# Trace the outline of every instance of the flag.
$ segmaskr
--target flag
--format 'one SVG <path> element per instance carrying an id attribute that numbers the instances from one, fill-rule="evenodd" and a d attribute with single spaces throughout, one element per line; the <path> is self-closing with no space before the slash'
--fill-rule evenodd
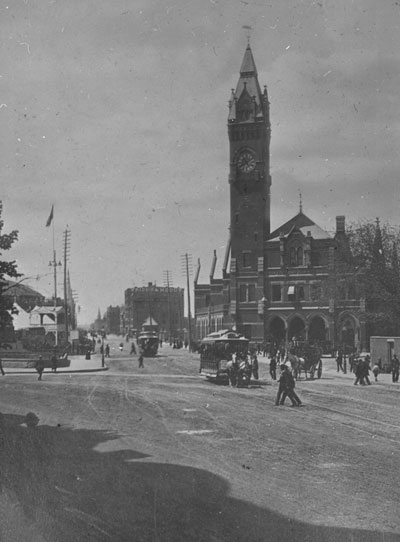
<path id="1" fill-rule="evenodd" d="M 49 227 L 51 225 L 54 215 L 54 205 L 52 205 L 51 211 L 46 223 L 46 227 Z"/>

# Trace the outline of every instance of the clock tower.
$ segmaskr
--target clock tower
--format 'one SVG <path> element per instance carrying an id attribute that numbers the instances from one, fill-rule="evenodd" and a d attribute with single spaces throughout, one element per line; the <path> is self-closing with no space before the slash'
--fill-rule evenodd
<path id="1" fill-rule="evenodd" d="M 232 94 L 229 102 L 228 131 L 230 147 L 230 171 L 229 175 L 230 193 L 230 251 L 231 261 L 229 277 L 230 281 L 230 312 L 238 330 L 249 338 L 262 340 L 264 336 L 263 313 L 265 285 L 264 280 L 264 247 L 270 233 L 270 135 L 269 104 L 266 86 L 261 92 L 252 51 L 248 43 L 244 56 L 236 89 L 232 89 Z"/>

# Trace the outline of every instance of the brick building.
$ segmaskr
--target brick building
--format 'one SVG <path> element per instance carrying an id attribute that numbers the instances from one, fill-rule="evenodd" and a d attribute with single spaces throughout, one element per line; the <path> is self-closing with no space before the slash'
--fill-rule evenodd
<path id="1" fill-rule="evenodd" d="M 150 318 L 157 322 L 159 332 L 164 339 L 173 338 L 183 338 L 184 316 L 184 289 L 171 287 L 159 287 L 148 282 L 148 286 L 128 288 L 125 292 L 125 300 L 124 317 L 125 329 L 127 333 L 135 333 L 141 330 L 146 320 Z"/>
<path id="2" fill-rule="evenodd" d="M 266 87 L 261 91 L 252 51 L 249 44 L 245 52 L 237 85 L 229 100 L 228 133 L 229 140 L 230 234 L 223 262 L 221 278 L 214 278 L 217 260 L 215 250 L 208 284 L 199 282 L 199 268 L 195 278 L 195 313 L 197 339 L 214 330 L 233 327 L 255 342 L 271 341 L 286 342 L 293 339 L 347 344 L 361 347 L 365 345 L 365 299 L 357 281 L 357 274 L 352 267 L 345 230 L 345 217 L 337 217 L 335 234 L 328 233 L 303 213 L 302 204 L 294 217 L 271 233 L 270 228 L 271 207 L 270 144 L 271 131 L 269 101 Z"/>

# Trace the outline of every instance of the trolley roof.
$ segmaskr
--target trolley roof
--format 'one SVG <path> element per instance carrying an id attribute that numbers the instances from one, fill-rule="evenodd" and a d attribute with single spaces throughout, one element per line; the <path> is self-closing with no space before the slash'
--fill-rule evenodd
<path id="1" fill-rule="evenodd" d="M 221 330 L 212 333 L 202 339 L 203 344 L 207 343 L 224 342 L 238 342 L 247 343 L 250 341 L 243 336 L 231 330 Z"/>

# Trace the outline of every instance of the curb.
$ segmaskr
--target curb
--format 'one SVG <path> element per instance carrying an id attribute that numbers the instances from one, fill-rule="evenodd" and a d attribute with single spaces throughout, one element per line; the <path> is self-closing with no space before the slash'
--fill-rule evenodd
<path id="1" fill-rule="evenodd" d="M 75 373 L 83 373 L 104 372 L 109 370 L 108 366 L 103 368 L 85 369 L 79 369 L 67 370 L 57 371 L 55 374 L 51 371 L 44 371 L 43 374 L 54 374 L 59 375 Z M 35 369 L 27 370 L 23 369 L 19 371 L 6 371 L 5 375 L 32 374 L 37 374 Z"/>

